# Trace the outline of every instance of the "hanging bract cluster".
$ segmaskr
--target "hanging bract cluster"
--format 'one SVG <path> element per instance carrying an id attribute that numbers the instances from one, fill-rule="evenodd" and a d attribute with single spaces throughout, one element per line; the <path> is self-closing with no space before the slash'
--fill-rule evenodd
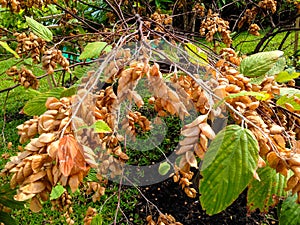
<path id="1" fill-rule="evenodd" d="M 165 40 L 181 60 L 168 62 L 169 53 L 151 47 L 148 41 L 132 44 L 130 48 L 118 46 L 107 55 L 98 69 L 89 72 L 82 79 L 76 94 L 68 98 L 48 98 L 45 104 L 48 111 L 18 126 L 21 144 L 29 142 L 21 153 L 11 159 L 2 172 L 6 174 L 12 173 L 11 186 L 18 187 L 17 201 L 31 199 L 31 208 L 37 212 L 41 207 L 40 201 L 45 201 L 55 185 L 69 186 L 73 192 L 77 189 L 91 167 L 95 168 L 100 176 L 113 179 L 124 176 L 124 167 L 129 159 L 127 143 L 136 141 L 140 136 L 152 131 L 154 123 L 159 123 L 167 116 L 178 117 L 184 124 L 181 130 L 181 139 L 175 151 L 178 159 L 174 166 L 173 180 L 179 183 L 186 195 L 193 198 L 197 197 L 197 190 L 191 187 L 193 176 L 192 168 L 199 168 L 199 161 L 204 161 L 204 167 L 200 168 L 203 178 L 200 182 L 201 203 L 210 215 L 219 212 L 230 205 L 253 180 L 260 180 L 259 168 L 268 166 L 289 179 L 285 189 L 298 194 L 298 203 L 300 194 L 299 128 L 299 118 L 295 117 L 297 110 L 290 114 L 286 113 L 289 106 L 278 107 L 274 100 L 282 95 L 281 88 L 285 87 L 277 82 L 275 77 L 267 74 L 283 54 L 279 51 L 263 53 L 242 59 L 230 48 L 222 49 L 219 59 L 212 68 L 209 60 L 197 59 L 200 53 L 188 51 Z M 214 122 L 228 117 L 227 112 L 234 125 L 227 126 L 219 133 L 213 126 Z M 99 200 L 105 189 L 100 185 L 89 183 L 89 193 L 94 192 L 93 201 Z M 228 174 L 221 177 L 215 177 L 218 172 L 212 173 L 225 167 L 234 171 L 243 171 L 229 179 Z M 149 106 L 153 107 L 155 119 L 146 117 L 141 109 Z M 234 189 L 225 201 L 220 192 L 230 188 Z M 159 65 L 162 61 L 171 66 L 166 73 Z M 138 87 L 142 84 L 148 94 L 144 96 Z M 237 158 L 230 158 L 233 163 L 228 163 L 228 155 L 232 154 Z M 293 119 L 297 126 L 290 124 L 288 117 Z M 241 183 L 233 187 L 234 182 L 241 178 Z M 149 216 L 148 224 L 156 224 Z M 268 198 L 272 194 L 280 196 L 277 192 L 263 197 Z M 166 218 L 162 215 L 158 221 L 162 221 Z M 170 217 L 171 224 L 177 223 Z M 272 201 L 266 207 L 276 204 Z M 289 171 L 294 173 L 289 178 Z M 219 187 L 215 192 L 210 190 Z M 245 163 L 235 163 L 240 160 Z M 221 202 L 216 208 L 216 202 Z"/>

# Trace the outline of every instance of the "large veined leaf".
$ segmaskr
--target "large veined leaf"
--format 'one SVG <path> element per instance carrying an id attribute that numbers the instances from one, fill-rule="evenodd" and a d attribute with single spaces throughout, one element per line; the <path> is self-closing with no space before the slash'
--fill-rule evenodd
<path id="1" fill-rule="evenodd" d="M 43 114 L 47 109 L 45 105 L 46 102 L 49 97 L 55 97 L 59 99 L 61 95 L 62 91 L 64 91 L 64 88 L 55 88 L 45 93 L 41 93 L 37 94 L 37 96 L 30 100 L 26 103 L 23 109 L 24 113 L 31 116 L 38 115 L 36 116 Z"/>
<path id="2" fill-rule="evenodd" d="M 200 181 L 200 186 L 199 190 L 201 195 L 200 200 L 202 206 L 206 211 L 210 215 L 218 213 L 227 208 L 240 194 L 247 186 L 252 179 L 253 175 L 258 163 L 258 154 L 259 148 L 256 139 L 250 131 L 237 125 L 229 125 L 216 135 L 215 139 L 211 143 L 204 158 L 201 173 L 203 177 Z"/>
<path id="3" fill-rule="evenodd" d="M 275 206 L 279 201 L 275 197 L 286 196 L 284 189 L 286 185 L 287 178 L 284 176 L 278 173 L 273 169 L 268 166 L 256 170 L 261 180 L 253 179 L 249 186 L 247 198 L 248 199 L 247 204 L 250 211 L 254 211 L 258 208 L 262 212 L 268 212 L 270 206 Z"/>
<path id="4" fill-rule="evenodd" d="M 39 37 L 48 42 L 52 41 L 53 37 L 53 35 L 51 31 L 46 27 L 44 25 L 29 17 L 26 17 L 26 21 L 29 27 L 30 27 L 34 34 L 35 34 Z"/>
<path id="5" fill-rule="evenodd" d="M 187 43 L 185 46 L 185 49 L 190 57 L 190 61 L 193 63 L 201 65 L 207 65 L 208 63 L 208 58 L 207 54 L 198 47 L 195 45 L 191 43 Z"/>
<path id="6" fill-rule="evenodd" d="M 107 53 L 111 51 L 112 47 L 113 46 L 109 45 L 105 42 L 91 42 L 93 43 L 89 43 L 85 46 L 84 50 L 79 57 L 80 60 L 89 59 L 99 57 L 100 53 L 103 51 L 107 52 Z"/>
<path id="7" fill-rule="evenodd" d="M 294 195 L 289 197 L 283 201 L 281 208 L 279 220 L 279 225 L 299 225 L 300 223 L 300 204 L 296 204 L 297 194 Z"/>
<path id="8" fill-rule="evenodd" d="M 276 50 L 275 51 L 263 52 L 258 53 L 251 55 L 247 57 L 242 60 L 240 66 L 239 71 L 247 77 L 259 77 L 266 74 L 276 63 L 280 57 L 282 57 L 284 53 L 282 51 Z"/>
<path id="9" fill-rule="evenodd" d="M 18 54 L 12 49 L 11 49 L 7 43 L 2 41 L 0 41 L 0 45 L 7 51 L 11 53 L 16 57 L 14 58 L 20 58 Z"/>

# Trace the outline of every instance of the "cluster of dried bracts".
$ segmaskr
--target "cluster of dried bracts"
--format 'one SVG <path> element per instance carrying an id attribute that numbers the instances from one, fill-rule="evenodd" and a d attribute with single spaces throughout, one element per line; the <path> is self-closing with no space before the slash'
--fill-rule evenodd
<path id="1" fill-rule="evenodd" d="M 158 117 L 171 115 L 179 117 L 182 121 L 190 115 L 190 109 L 196 110 L 197 116 L 190 123 L 183 126 L 181 132 L 182 138 L 176 153 L 180 158 L 179 166 L 175 165 L 174 181 L 179 183 L 186 194 L 190 197 L 195 197 L 197 192 L 190 186 L 193 175 L 191 167 L 197 168 L 199 159 L 203 159 L 209 145 L 209 141 L 214 139 L 215 133 L 211 126 L 214 119 L 229 109 L 230 114 L 235 123 L 240 124 L 244 121 L 257 139 L 260 149 L 260 166 L 265 166 L 265 161 L 278 172 L 286 176 L 289 170 L 293 171 L 293 175 L 288 181 L 286 189 L 298 194 L 298 202 L 300 202 L 300 163 L 299 140 L 299 120 L 271 104 L 274 94 L 280 94 L 279 84 L 271 77 L 267 77 L 259 84 L 252 84 L 249 79 L 235 69 L 241 60 L 232 49 L 223 49 L 220 59 L 216 64 L 216 71 L 208 67 L 207 71 L 214 79 L 205 82 L 205 88 L 194 80 L 199 75 L 193 74 L 194 78 L 184 73 L 177 74 L 173 73 L 170 80 L 165 79 L 157 63 L 149 64 L 147 57 L 140 60 L 130 60 L 130 50 L 121 50 L 115 54 L 115 59 L 108 62 L 102 72 L 107 82 L 117 86 L 115 92 L 113 86 L 93 92 L 88 90 L 88 82 L 92 83 L 96 73 L 90 72 L 78 91 L 72 98 L 49 98 L 46 103 L 47 110 L 44 114 L 27 121 L 18 127 L 21 144 L 29 142 L 21 153 L 11 158 L 1 173 L 12 173 L 11 186 L 14 188 L 18 186 L 17 200 L 26 200 L 31 199 L 31 208 L 37 212 L 41 207 L 40 201 L 45 201 L 54 186 L 59 183 L 64 186 L 70 186 L 72 191 L 76 190 L 91 167 L 97 168 L 99 174 L 108 175 L 113 178 L 122 174 L 123 165 L 129 158 L 126 152 L 126 142 L 135 140 L 139 134 L 152 130 L 151 119 L 142 114 L 139 110 L 146 102 L 153 105 Z M 242 91 L 263 91 L 268 94 L 269 99 L 262 101 L 252 96 L 242 95 L 236 97 L 226 98 L 228 95 L 238 93 Z M 93 200 L 99 200 L 105 189 L 98 183 L 90 183 L 87 189 L 89 193 L 94 193 Z M 110 131 L 97 133 L 88 128 L 98 121 L 103 121 L 110 127 Z M 141 81 L 150 93 L 146 100 L 136 89 Z M 213 109 L 212 105 L 217 103 L 224 98 L 228 107 L 223 105 L 218 109 Z M 148 224 L 156 224 L 152 219 L 148 218 Z M 128 109 L 121 117 L 120 110 Z M 172 223 L 164 224 L 176 224 L 175 220 L 169 219 Z M 72 104 L 76 106 L 76 110 L 71 109 Z M 164 221 L 166 216 L 161 216 L 160 220 Z M 100 151 L 95 149 L 100 146 Z M 257 174 L 253 175 L 258 179 Z M 207 92 L 210 88 L 211 93 Z"/>

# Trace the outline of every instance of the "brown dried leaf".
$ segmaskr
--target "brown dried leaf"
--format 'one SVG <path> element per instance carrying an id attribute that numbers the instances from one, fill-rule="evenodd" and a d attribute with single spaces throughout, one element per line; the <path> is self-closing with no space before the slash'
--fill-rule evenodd
<path id="1" fill-rule="evenodd" d="M 191 124 L 184 125 L 183 129 L 191 128 L 199 125 L 199 124 L 204 122 L 207 118 L 207 114 L 203 115 L 198 116 L 193 122 L 189 123 Z"/>
<path id="2" fill-rule="evenodd" d="M 185 129 L 182 129 L 181 134 L 182 135 L 186 137 L 197 136 L 199 136 L 200 130 L 198 126 L 195 126 L 193 127 Z"/>
<path id="3" fill-rule="evenodd" d="M 187 153 L 186 151 L 185 157 L 186 155 L 186 159 L 190 166 L 196 168 L 198 168 L 198 164 L 195 156 L 193 151 L 188 151 Z"/>
<path id="4" fill-rule="evenodd" d="M 38 182 L 31 183 L 24 186 L 20 187 L 20 190 L 26 194 L 35 194 L 39 193 L 45 189 L 46 187 L 46 185 L 42 182 L 38 181 Z"/>
<path id="5" fill-rule="evenodd" d="M 267 156 L 267 160 L 269 163 L 270 167 L 275 168 L 276 168 L 280 160 L 280 159 L 275 152 L 271 151 L 273 152 L 269 152 Z"/>
<path id="6" fill-rule="evenodd" d="M 67 135 L 65 136 L 59 140 L 59 146 L 57 154 L 58 155 L 59 165 L 60 171 L 61 171 L 63 175 L 67 176 L 70 174 L 73 167 L 76 166 L 83 170 L 87 170 L 86 163 L 85 161 L 83 148 L 76 140 L 73 135 Z"/>
<path id="7" fill-rule="evenodd" d="M 77 174 L 74 175 L 70 177 L 69 178 L 68 183 L 71 189 L 72 193 L 74 193 L 77 189 L 80 183 L 79 179 Z"/>
<path id="8" fill-rule="evenodd" d="M 190 150 L 193 149 L 194 145 L 195 144 L 190 144 L 192 145 L 185 145 L 180 147 L 179 150 L 176 151 L 176 154 L 179 155 L 185 153 Z"/>
<path id="9" fill-rule="evenodd" d="M 191 137 L 186 137 L 178 143 L 182 146 L 193 144 L 197 142 L 198 142 L 199 138 L 199 136 L 195 136 Z"/>
<path id="10" fill-rule="evenodd" d="M 295 175 L 294 175 L 290 177 L 287 182 L 287 188 L 286 186 L 285 191 L 288 191 L 292 189 L 298 184 L 299 180 L 299 178 Z"/>
<path id="11" fill-rule="evenodd" d="M 49 143 L 55 140 L 56 136 L 56 134 L 52 133 L 44 133 L 40 135 L 38 139 L 39 142 L 48 144 Z"/>
<path id="12" fill-rule="evenodd" d="M 197 156 L 201 159 L 203 159 L 205 154 L 205 151 L 202 147 L 200 143 L 196 143 L 194 146 L 194 151 Z"/>
<path id="13" fill-rule="evenodd" d="M 215 138 L 215 132 L 213 130 L 210 125 L 205 122 L 203 123 L 202 123 L 198 125 L 203 134 L 208 138 L 212 140 L 213 139 Z"/>
<path id="14" fill-rule="evenodd" d="M 26 194 L 20 191 L 18 191 L 18 193 L 14 196 L 14 200 L 19 201 L 26 201 L 26 200 L 30 199 L 36 195 L 37 194 Z"/>
<path id="15" fill-rule="evenodd" d="M 42 206 L 39 199 L 37 197 L 33 197 L 30 202 L 30 210 L 34 212 L 39 212 L 42 208 Z"/>
<path id="16" fill-rule="evenodd" d="M 31 175 L 24 180 L 23 184 L 32 183 L 41 179 L 46 176 L 47 172 L 45 171 L 42 171 L 35 173 Z"/>

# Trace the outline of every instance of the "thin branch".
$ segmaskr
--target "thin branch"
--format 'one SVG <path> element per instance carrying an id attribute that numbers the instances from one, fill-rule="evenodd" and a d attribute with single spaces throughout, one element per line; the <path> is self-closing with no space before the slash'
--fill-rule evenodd
<path id="1" fill-rule="evenodd" d="M 62 10 L 73 16 L 75 18 L 80 21 L 90 29 L 96 32 L 98 32 L 98 29 L 97 29 L 93 27 L 89 24 L 86 21 L 86 20 L 79 16 L 78 16 L 69 10 L 68 10 L 56 3 L 52 3 Z"/>

